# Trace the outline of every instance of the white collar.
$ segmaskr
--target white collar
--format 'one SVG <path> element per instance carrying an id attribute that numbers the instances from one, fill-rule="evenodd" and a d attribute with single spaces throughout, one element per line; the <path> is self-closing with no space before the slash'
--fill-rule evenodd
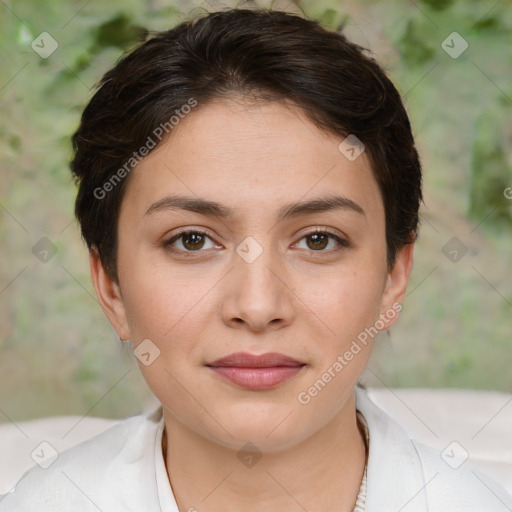
<path id="1" fill-rule="evenodd" d="M 393 420 L 369 398 L 366 390 L 356 386 L 356 407 L 363 415 L 367 424 L 370 438 L 367 477 L 367 483 L 366 512 L 379 512 L 386 510 L 409 512 L 423 512 L 428 510 L 423 470 L 420 458 L 411 439 L 402 427 Z"/>
<path id="2" fill-rule="evenodd" d="M 155 472 L 158 495 L 161 510 L 167 512 L 179 512 L 177 504 L 170 485 L 162 450 L 162 439 L 164 428 L 163 416 L 157 430 L 154 448 L 155 452 Z"/>

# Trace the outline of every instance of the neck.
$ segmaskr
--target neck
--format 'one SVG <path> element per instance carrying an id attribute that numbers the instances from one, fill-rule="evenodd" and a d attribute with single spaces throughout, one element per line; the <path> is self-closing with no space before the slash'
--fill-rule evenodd
<path id="1" fill-rule="evenodd" d="M 364 435 L 356 423 L 355 392 L 328 424 L 305 440 L 283 451 L 264 453 L 254 465 L 241 463 L 236 451 L 205 438 L 191 430 L 164 409 L 165 428 L 163 441 L 164 457 L 173 492 L 180 511 L 215 512 L 221 510 L 225 512 L 266 512 L 275 510 L 304 511 L 328 510 L 339 512 L 352 512 L 358 493 L 366 461 L 366 453 Z"/>

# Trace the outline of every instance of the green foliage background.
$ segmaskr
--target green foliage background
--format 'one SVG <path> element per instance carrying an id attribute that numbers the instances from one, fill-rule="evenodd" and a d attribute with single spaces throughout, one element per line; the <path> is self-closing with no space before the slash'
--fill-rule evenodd
<path id="1" fill-rule="evenodd" d="M 306 0 L 299 4 L 304 13 L 372 50 L 397 85 L 409 111 L 424 165 L 425 196 L 421 233 L 415 253 L 415 266 L 400 321 L 389 336 L 378 337 L 365 379 L 368 385 L 399 387 L 455 387 L 512 391 L 512 202 L 503 192 L 512 185 L 511 156 L 512 124 L 511 57 L 510 53 L 511 13 L 508 2 L 467 0 L 398 2 Z M 164 30 L 199 12 L 221 6 L 221 2 L 197 3 L 176 0 L 46 1 L 25 0 L 21 2 L 1 2 L 1 91 L 2 95 L 0 232 L 2 243 L 2 264 L 0 268 L 0 418 L 18 420 L 53 414 L 90 414 L 112 418 L 137 413 L 150 397 L 129 349 L 120 345 L 96 301 L 89 277 L 86 251 L 73 218 L 74 187 L 67 164 L 71 157 L 70 138 L 97 79 L 148 30 Z M 41 32 L 49 32 L 60 46 L 48 59 L 39 58 L 30 45 Z M 458 59 L 451 58 L 440 45 L 454 31 L 470 44 Z M 56 255 L 44 264 L 35 257 L 31 248 L 44 236 L 56 246 Z M 454 236 L 467 248 L 467 253 L 455 264 L 441 250 Z M 272 7 L 297 11 L 297 5 L 283 1 Z"/>

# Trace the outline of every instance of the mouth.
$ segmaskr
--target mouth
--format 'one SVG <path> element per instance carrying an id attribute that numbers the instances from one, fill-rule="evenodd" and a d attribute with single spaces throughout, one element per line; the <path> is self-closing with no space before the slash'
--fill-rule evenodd
<path id="1" fill-rule="evenodd" d="M 234 353 L 210 363 L 206 364 L 216 375 L 238 386 L 252 390 L 261 390 L 273 388 L 286 381 L 301 371 L 301 370 L 308 365 L 283 354 L 275 353 L 268 353 L 259 355 L 255 355 L 247 353 Z"/>

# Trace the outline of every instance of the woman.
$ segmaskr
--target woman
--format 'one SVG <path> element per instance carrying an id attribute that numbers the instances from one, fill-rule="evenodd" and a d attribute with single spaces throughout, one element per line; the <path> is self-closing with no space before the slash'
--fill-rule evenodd
<path id="1" fill-rule="evenodd" d="M 71 168 L 79 184 L 76 211 L 90 254 L 91 274 L 101 307 L 122 340 L 130 340 L 145 380 L 162 405 L 151 414 L 133 417 L 63 454 L 47 469 L 32 469 L 0 503 L 0 511 L 249 511 L 452 511 L 511 510 L 512 500 L 498 485 L 466 463 L 455 471 L 442 460 L 438 451 L 411 440 L 397 423 L 371 402 L 358 380 L 369 358 L 376 333 L 389 329 L 398 318 L 410 273 L 421 198 L 421 168 L 407 115 L 398 92 L 374 60 L 342 35 L 322 29 L 317 23 L 279 12 L 233 10 L 206 15 L 149 39 L 107 72 L 84 113 L 74 140 L 75 155 Z"/>

